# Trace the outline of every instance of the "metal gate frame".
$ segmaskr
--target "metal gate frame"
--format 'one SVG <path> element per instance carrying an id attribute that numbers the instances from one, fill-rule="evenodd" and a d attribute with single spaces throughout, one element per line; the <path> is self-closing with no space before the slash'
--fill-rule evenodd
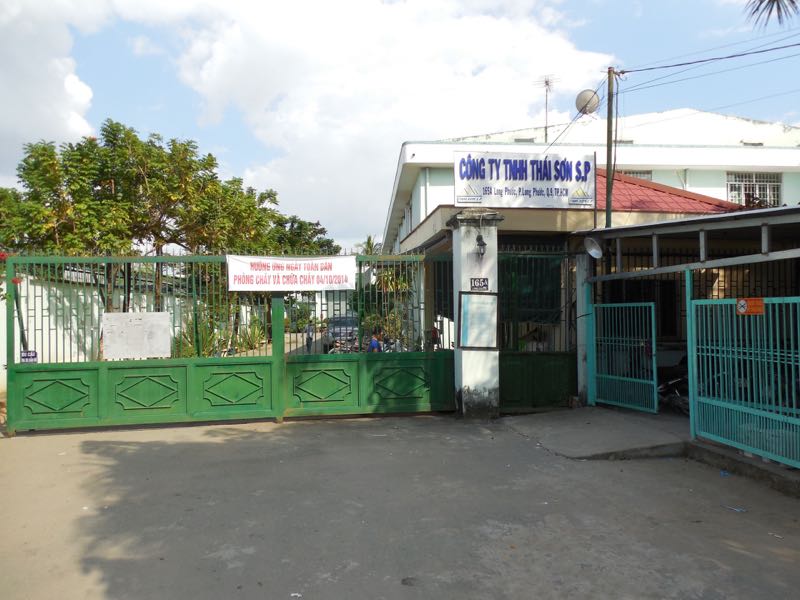
<path id="1" fill-rule="evenodd" d="M 153 272 L 162 273 L 162 268 L 152 266 L 171 263 L 211 265 L 210 269 L 224 268 L 225 256 L 94 257 L 84 258 L 30 256 L 9 258 L 5 266 L 9 290 L 6 301 L 8 397 L 7 432 L 101 426 L 131 425 L 275 418 L 280 421 L 285 416 L 364 414 L 387 412 L 422 412 L 454 410 L 453 352 L 446 350 L 376 354 L 327 355 L 288 357 L 285 349 L 284 294 L 273 294 L 271 301 L 272 353 L 264 349 L 255 355 L 215 356 L 187 353 L 174 358 L 115 361 L 97 360 L 95 349 L 76 356 L 48 346 L 46 363 L 22 363 L 16 341 L 15 324 L 19 303 L 17 276 L 32 273 L 47 285 L 56 281 L 65 282 L 65 265 L 79 265 L 88 273 L 104 273 L 101 269 L 133 262 L 145 264 Z M 57 296 L 42 298 L 43 293 L 31 301 L 47 307 L 49 320 L 41 333 L 41 344 L 51 344 L 53 322 L 73 318 L 72 308 L 59 304 Z M 202 292 L 186 278 L 173 278 L 190 310 Z M 178 319 L 190 347 L 198 341 L 197 319 L 187 327 Z M 79 283 L 95 294 L 102 280 L 84 277 Z M 86 314 L 95 322 L 94 306 Z M 396 259 L 408 262 L 416 257 L 403 256 Z M 170 268 L 164 267 L 167 280 Z"/>
<path id="2" fill-rule="evenodd" d="M 652 413 L 658 413 L 658 390 L 656 360 L 655 302 L 635 303 L 590 304 L 589 327 L 592 338 L 587 344 L 587 357 L 589 365 L 589 405 L 601 403 Z"/>
<path id="3" fill-rule="evenodd" d="M 737 314 L 737 299 L 691 300 L 689 309 L 690 423 L 692 437 L 698 436 L 795 467 L 800 469 L 800 297 L 763 297 L 763 314 Z"/>

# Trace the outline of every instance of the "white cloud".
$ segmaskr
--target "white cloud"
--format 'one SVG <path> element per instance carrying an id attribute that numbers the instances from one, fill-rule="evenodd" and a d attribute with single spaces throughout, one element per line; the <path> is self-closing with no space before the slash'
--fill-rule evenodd
<path id="1" fill-rule="evenodd" d="M 129 40 L 129 45 L 135 56 L 150 56 L 162 54 L 164 50 L 150 38 L 144 35 L 140 35 L 134 37 Z"/>
<path id="2" fill-rule="evenodd" d="M 286 2 L 179 2 L 115 0 L 93 11 L 84 27 L 98 27 L 111 17 L 159 26 L 182 36 L 183 44 L 176 61 L 179 79 L 202 97 L 204 122 L 217 122 L 228 108 L 238 110 L 257 138 L 280 156 L 266 164 L 254 164 L 244 173 L 250 183 L 278 190 L 282 210 L 320 221 L 339 239 L 355 239 L 382 232 L 401 142 L 411 139 L 426 140 L 525 127 L 540 123 L 537 115 L 545 102 L 539 83 L 545 74 L 557 77 L 556 98 L 566 98 L 570 109 L 575 92 L 597 84 L 611 60 L 610 56 L 578 50 L 558 27 L 565 29 L 558 0 L 412 0 L 392 2 L 373 0 Z M 47 136 L 58 139 L 77 133 L 88 104 L 86 89 L 64 84 L 74 65 L 61 76 L 61 88 L 73 87 L 48 103 L 79 119 L 62 118 Z M 67 26 L 71 17 L 62 16 L 48 25 L 63 42 L 45 44 L 40 61 L 68 58 L 70 42 Z M 16 109 L 17 122 L 32 123 L 31 109 L 20 104 Z M 26 49 L 39 43 L 39 35 L 22 40 Z M 31 87 L 40 89 L 55 76 L 49 75 Z M 7 111 L 2 118 L 14 121 L 14 111 Z M 8 166 L 0 162 L 0 175 Z M 148 48 L 143 39 L 139 51 Z M 18 137 L 30 141 L 30 133 Z"/>
<path id="3" fill-rule="evenodd" d="M 0 13 L 0 87 L 3 91 L 3 109 L 0 113 L 0 177 L 4 183 L 14 181 L 15 168 L 21 156 L 22 146 L 26 143 L 41 139 L 60 141 L 73 140 L 90 133 L 92 129 L 84 116 L 91 105 L 92 91 L 75 73 L 76 65 L 70 54 L 72 39 L 68 26 L 72 25 L 87 31 L 102 25 L 106 15 L 103 10 L 91 10 L 89 6 L 83 11 L 80 24 L 72 21 L 72 16 L 84 5 L 67 6 L 67 2 L 57 3 L 45 10 L 42 3 L 12 2 L 5 3 Z"/>
<path id="4" fill-rule="evenodd" d="M 285 3 L 267 8 L 233 6 L 220 21 L 192 30 L 188 46 L 179 63 L 181 79 L 200 94 L 205 103 L 205 119 L 216 120 L 229 105 L 240 111 L 261 141 L 282 151 L 282 156 L 264 165 L 255 165 L 245 174 L 252 183 L 277 188 L 284 210 L 322 221 L 336 236 L 351 237 L 382 230 L 401 142 L 411 139 L 432 139 L 531 126 L 533 110 L 543 106 L 543 93 L 537 83 L 546 73 L 558 77 L 558 92 L 571 98 L 577 90 L 597 83 L 611 57 L 577 50 L 562 34 L 542 27 L 533 8 L 548 9 L 547 22 L 553 22 L 553 3 L 478 2 L 474 3 L 415 1 L 387 4 L 363 0 L 349 3 Z"/>

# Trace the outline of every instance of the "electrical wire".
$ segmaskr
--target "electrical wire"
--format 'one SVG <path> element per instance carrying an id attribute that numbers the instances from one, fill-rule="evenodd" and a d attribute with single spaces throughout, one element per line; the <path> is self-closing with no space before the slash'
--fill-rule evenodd
<path id="1" fill-rule="evenodd" d="M 658 81 L 664 80 L 686 72 L 702 68 L 706 65 L 701 64 L 688 67 L 679 71 L 658 77 L 636 84 L 636 88 Z M 774 41 L 778 42 L 800 36 L 800 33 L 796 33 Z M 768 44 L 762 44 L 751 48 L 751 50 L 761 48 Z M 752 63 L 756 65 L 760 63 Z"/>
<path id="2" fill-rule="evenodd" d="M 800 52 L 789 55 L 748 64 L 715 71 L 711 72 L 672 80 L 659 83 L 655 83 L 651 85 L 644 85 L 649 82 L 643 82 L 625 89 L 620 93 L 629 93 L 663 86 L 707 77 L 711 76 L 744 69 L 765 64 L 781 61 L 800 56 Z M 678 74 L 679 73 L 675 73 L 670 76 Z"/>
<path id="3" fill-rule="evenodd" d="M 743 52 L 724 56 L 713 57 L 709 58 L 666 65 L 634 69 L 621 70 L 618 74 L 627 74 L 639 72 L 643 72 L 673 68 L 698 64 L 701 64 L 726 60 L 747 56 L 766 53 L 784 49 L 796 47 L 800 46 L 800 42 L 796 43 L 773 47 Z"/>
<path id="4" fill-rule="evenodd" d="M 546 148 L 542 154 L 546 154 L 553 145 L 560 139 L 583 114 L 579 109 L 575 115 L 572 119 L 567 125 Z M 604 84 L 605 80 L 601 80 L 595 88 L 594 91 L 595 95 L 599 91 Z"/>
<path id="5" fill-rule="evenodd" d="M 746 44 L 756 40 L 742 40 L 737 42 L 733 42 L 705 49 L 678 55 L 635 66 L 630 69 L 639 69 L 645 67 L 656 65 L 669 61 L 692 56 L 700 55 L 717 50 L 730 47 Z M 786 31 L 798 31 L 799 27 L 786 30 L 759 37 L 760 40 L 782 35 Z M 770 43 L 780 42 L 800 34 L 799 32 L 791 35 L 768 42 L 760 46 L 756 46 L 751 49 L 759 48 Z"/>

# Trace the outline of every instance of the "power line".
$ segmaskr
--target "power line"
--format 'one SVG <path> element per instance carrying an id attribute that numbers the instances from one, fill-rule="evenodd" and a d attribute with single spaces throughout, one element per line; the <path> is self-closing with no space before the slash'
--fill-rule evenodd
<path id="1" fill-rule="evenodd" d="M 669 57 L 640 65 L 632 67 L 632 70 L 654 65 L 658 65 L 664 62 L 691 56 L 701 55 L 713 51 L 757 41 L 782 35 L 785 31 L 780 31 L 769 35 L 761 36 L 760 38 L 751 40 L 742 40 L 737 42 L 733 42 L 701 50 Z M 790 38 L 800 34 L 796 33 L 767 43 L 779 42 Z M 753 49 L 762 47 L 767 44 L 763 44 L 760 46 L 755 46 Z M 788 31 L 797 31 L 798 28 L 785 30 Z"/>
<path id="2" fill-rule="evenodd" d="M 544 150 L 543 154 L 546 154 L 549 150 L 570 128 L 583 113 L 579 109 L 575 115 L 565 128 L 561 130 L 561 131 L 552 142 L 551 141 L 545 150 Z M 595 87 L 594 92 L 596 94 L 604 84 L 604 80 L 601 80 L 599 84 Z"/>
<path id="3" fill-rule="evenodd" d="M 761 65 L 780 61 L 800 56 L 800 52 L 781 57 L 770 59 L 736 67 L 728 68 L 697 75 L 672 80 L 659 83 L 655 83 L 651 85 L 644 85 L 648 82 L 643 82 L 621 91 L 621 93 L 627 93 L 649 89 L 686 81 L 703 78 L 729 72 L 736 71 Z M 673 75 L 680 74 L 675 72 Z"/>
<path id="4" fill-rule="evenodd" d="M 705 65 L 701 64 L 698 64 L 679 71 L 658 77 L 636 84 L 636 88 L 647 85 L 647 84 L 673 77 L 682 73 L 701 68 Z M 800 33 L 796 33 L 774 41 L 781 41 L 799 36 L 800 36 Z M 762 44 L 749 49 L 754 50 L 763 47 L 768 44 Z M 733 45 L 732 43 L 725 46 Z M 763 64 L 761 63 L 752 63 L 755 64 Z"/>
<path id="5" fill-rule="evenodd" d="M 620 74 L 625 74 L 665 69 L 719 61 L 775 51 L 800 46 L 800 43 L 794 43 L 785 45 L 750 51 L 724 56 L 714 57 L 667 65 L 617 71 Z"/>

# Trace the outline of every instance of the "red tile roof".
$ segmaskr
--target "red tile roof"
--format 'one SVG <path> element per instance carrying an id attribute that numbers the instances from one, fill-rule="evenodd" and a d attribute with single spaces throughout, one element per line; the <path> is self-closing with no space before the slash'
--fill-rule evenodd
<path id="1" fill-rule="evenodd" d="M 744 209 L 741 205 L 669 186 L 621 174 L 615 173 L 612 199 L 614 212 L 643 212 L 697 214 L 725 213 Z M 606 169 L 597 168 L 597 208 L 604 210 L 606 205 Z"/>

